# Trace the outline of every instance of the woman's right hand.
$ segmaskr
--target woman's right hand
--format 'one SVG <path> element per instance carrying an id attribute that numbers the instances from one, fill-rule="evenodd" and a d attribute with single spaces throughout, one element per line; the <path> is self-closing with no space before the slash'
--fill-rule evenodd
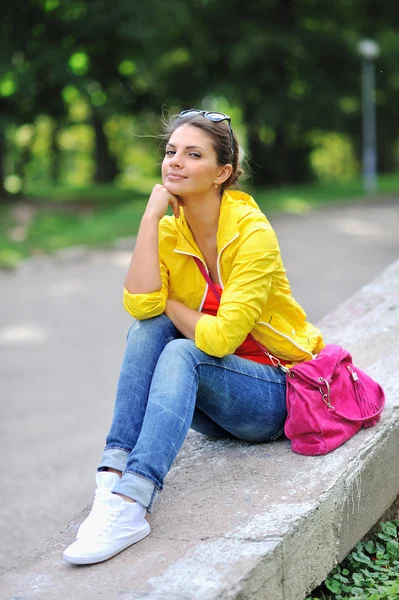
<path id="1" fill-rule="evenodd" d="M 159 220 L 163 218 L 167 211 L 169 205 L 171 206 L 174 215 L 177 219 L 180 214 L 180 208 L 181 202 L 179 198 L 168 191 L 166 187 L 161 184 L 156 184 L 153 189 L 147 204 L 144 214 L 158 219 Z"/>

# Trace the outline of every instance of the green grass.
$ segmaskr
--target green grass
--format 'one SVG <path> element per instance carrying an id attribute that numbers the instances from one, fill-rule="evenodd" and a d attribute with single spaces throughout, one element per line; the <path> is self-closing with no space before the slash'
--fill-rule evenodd
<path id="1" fill-rule="evenodd" d="M 364 200 L 365 196 L 363 185 L 361 180 L 353 180 L 349 181 L 322 183 L 317 183 L 300 186 L 286 186 L 279 188 L 262 189 L 252 191 L 257 202 L 265 212 L 272 212 L 303 213 L 330 203 L 354 201 Z M 389 194 L 397 194 L 399 197 L 399 173 L 397 174 L 380 176 L 378 186 L 378 195 Z"/>
<path id="2" fill-rule="evenodd" d="M 148 195 L 107 185 L 79 189 L 45 186 L 26 191 L 26 200 L 34 211 L 34 217 L 22 236 L 22 241 L 15 241 L 17 227 L 21 231 L 20 223 L 15 220 L 11 203 L 0 206 L 0 268 L 14 268 L 28 256 L 53 252 L 58 249 L 76 245 L 85 245 L 93 247 L 110 245 L 119 237 L 133 236 L 137 233 Z M 295 213 L 303 213 L 331 203 L 342 202 L 353 202 L 365 199 L 361 180 L 345 182 L 323 183 L 301 186 L 294 186 L 254 190 L 244 184 L 243 188 L 253 195 L 261 208 L 267 214 L 278 212 Z M 386 194 L 399 195 L 399 174 L 379 177 L 379 195 Z"/>
<path id="3" fill-rule="evenodd" d="M 44 211 L 39 210 L 27 230 L 25 239 L 20 242 L 13 241 L 7 232 L 15 225 L 9 217 L 10 209 L 4 211 L 7 218 L 3 218 L 0 211 L 1 226 L 0 233 L 0 267 L 12 269 L 28 256 L 51 253 L 58 249 L 78 245 L 86 245 L 90 247 L 110 246 L 116 238 L 134 235 L 138 230 L 141 218 L 146 204 L 146 200 L 138 199 L 132 202 L 117 205 L 113 208 L 97 208 L 90 214 L 83 214 L 67 212 L 54 212 L 48 209 Z"/>
<path id="4" fill-rule="evenodd" d="M 49 202 L 57 204 L 69 203 L 74 204 L 95 204 L 96 206 L 111 207 L 134 200 L 140 197 L 145 199 L 145 194 L 129 189 L 123 189 L 111 184 L 93 185 L 89 187 L 74 188 L 63 186 L 55 186 L 51 184 L 35 184 L 27 188 L 24 192 L 25 198 L 38 204 L 48 203 Z"/>

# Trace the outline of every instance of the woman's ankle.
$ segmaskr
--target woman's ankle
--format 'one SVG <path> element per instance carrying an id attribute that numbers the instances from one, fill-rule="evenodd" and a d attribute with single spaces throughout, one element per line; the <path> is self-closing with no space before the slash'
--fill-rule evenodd
<path id="1" fill-rule="evenodd" d="M 129 503 L 134 503 L 137 501 L 133 499 L 122 494 L 116 492 L 112 492 L 114 493 L 120 497 L 125 501 Z"/>
<path id="2" fill-rule="evenodd" d="M 115 474 L 120 478 L 122 477 L 122 472 L 118 470 L 111 468 L 106 467 L 102 469 L 105 471 L 111 472 Z"/>
<path id="3" fill-rule="evenodd" d="M 137 501 L 133 499 L 122 494 L 115 492 L 115 495 L 117 495 L 123 499 L 125 501 L 129 503 L 133 503 Z M 106 467 L 104 470 L 110 472 L 117 474 L 119 477 L 120 479 L 122 476 L 122 472 L 115 469 Z"/>

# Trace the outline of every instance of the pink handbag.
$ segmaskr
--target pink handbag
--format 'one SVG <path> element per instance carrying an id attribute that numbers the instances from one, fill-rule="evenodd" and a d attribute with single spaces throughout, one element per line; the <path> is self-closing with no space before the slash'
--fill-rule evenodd
<path id="1" fill-rule="evenodd" d="M 371 427 L 378 422 L 385 403 L 385 395 L 381 386 L 365 373 L 353 365 L 350 353 L 338 345 L 328 344 L 315 359 L 296 364 L 288 369 L 287 377 L 286 398 L 288 416 L 285 425 L 285 434 L 291 441 L 293 451 L 305 455 L 314 455 L 325 454 L 339 447 L 363 427 Z"/>
<path id="2" fill-rule="evenodd" d="M 285 434 L 291 441 L 292 451 L 305 455 L 316 455 L 325 454 L 337 448 L 349 439 L 363 427 L 371 427 L 378 422 L 385 404 L 385 395 L 381 386 L 365 373 L 353 365 L 350 353 L 338 345 L 329 344 L 312 360 L 302 362 L 287 368 L 251 335 L 260 349 L 268 356 L 274 365 L 286 372 L 286 395 L 287 417 L 284 430 Z M 220 295 L 215 287 L 201 261 L 195 258 L 198 267 L 216 297 L 220 302 Z"/>

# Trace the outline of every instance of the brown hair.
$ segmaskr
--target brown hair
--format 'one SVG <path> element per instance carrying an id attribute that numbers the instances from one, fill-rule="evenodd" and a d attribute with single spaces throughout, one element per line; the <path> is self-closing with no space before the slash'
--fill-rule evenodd
<path id="1" fill-rule="evenodd" d="M 239 146 L 236 138 L 233 132 L 231 137 L 229 125 L 227 121 L 214 122 L 205 118 L 202 114 L 178 117 L 180 116 L 176 115 L 163 119 L 162 128 L 162 140 L 166 146 L 173 132 L 179 127 L 185 124 L 189 124 L 202 130 L 211 138 L 216 155 L 217 163 L 221 166 L 231 164 L 233 168 L 230 176 L 221 186 L 221 193 L 235 185 L 242 174 L 243 170 L 239 163 Z M 232 137 L 233 139 L 233 148 L 232 145 Z"/>

